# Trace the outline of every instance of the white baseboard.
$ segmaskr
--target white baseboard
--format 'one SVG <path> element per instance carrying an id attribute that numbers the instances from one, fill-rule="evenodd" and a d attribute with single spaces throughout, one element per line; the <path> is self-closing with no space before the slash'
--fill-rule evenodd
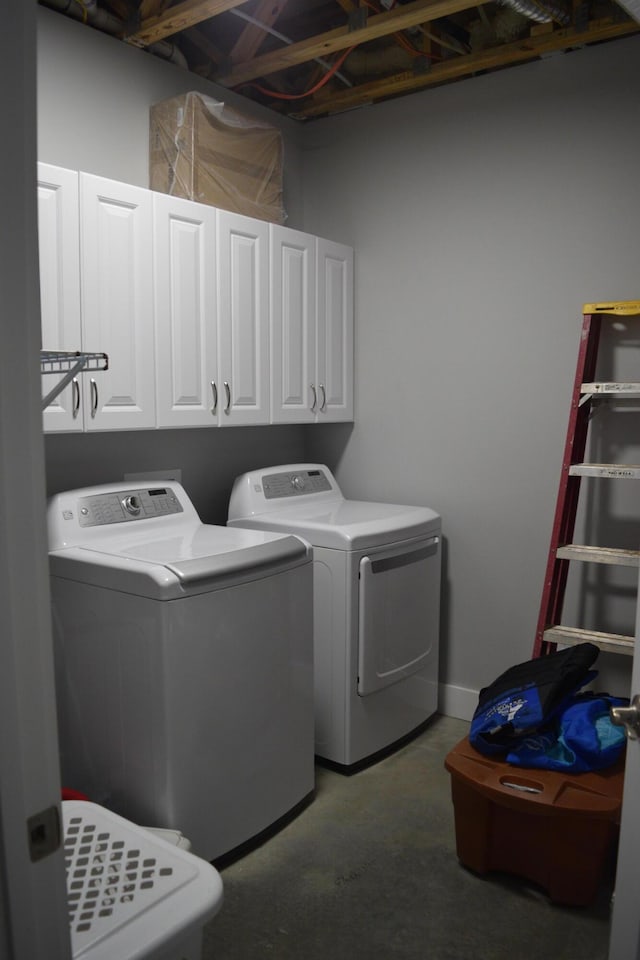
<path id="1" fill-rule="evenodd" d="M 478 703 L 479 691 L 447 684 L 439 684 L 439 712 L 443 715 L 467 721 L 471 721 Z"/>

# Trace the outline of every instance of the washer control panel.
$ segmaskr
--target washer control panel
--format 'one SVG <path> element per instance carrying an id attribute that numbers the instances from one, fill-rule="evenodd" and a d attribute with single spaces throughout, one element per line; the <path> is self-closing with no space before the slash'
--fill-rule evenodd
<path id="1" fill-rule="evenodd" d="M 107 492 L 79 498 L 77 506 L 78 523 L 82 527 L 89 527 L 171 515 L 183 512 L 183 509 L 173 489 L 165 487 L 158 487 Z"/>
<path id="2" fill-rule="evenodd" d="M 262 476 L 262 488 L 265 499 L 273 499 L 328 492 L 332 489 L 329 479 L 321 469 L 309 469 L 283 472 Z"/>

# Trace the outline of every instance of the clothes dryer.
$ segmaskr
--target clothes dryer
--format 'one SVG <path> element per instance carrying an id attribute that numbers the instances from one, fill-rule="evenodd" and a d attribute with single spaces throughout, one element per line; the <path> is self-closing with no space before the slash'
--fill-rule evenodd
<path id="1" fill-rule="evenodd" d="M 64 784 L 130 820 L 146 826 L 178 829 L 191 841 L 193 852 L 210 861 L 249 841 L 312 796 L 314 784 L 312 650 L 312 570 L 310 546 L 294 536 L 202 524 L 182 485 L 172 482 L 165 486 L 112 484 L 75 490 L 53 496 L 48 509 L 51 583 L 62 774 Z"/>
<path id="2" fill-rule="evenodd" d="M 229 526 L 294 533 L 313 545 L 315 755 L 347 768 L 368 761 L 420 727 L 437 710 L 441 557 L 441 519 L 430 508 L 344 499 L 332 472 L 324 465 L 305 463 L 255 470 L 236 478 L 230 500 L 228 519 Z"/>

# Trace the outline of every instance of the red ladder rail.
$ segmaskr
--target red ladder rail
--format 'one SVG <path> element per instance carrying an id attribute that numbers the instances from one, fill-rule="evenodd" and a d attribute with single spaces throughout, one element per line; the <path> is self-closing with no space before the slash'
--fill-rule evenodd
<path id="1" fill-rule="evenodd" d="M 544 631 L 560 621 L 570 561 L 556 557 L 559 547 L 571 542 L 574 530 L 578 504 L 581 477 L 569 474 L 570 465 L 583 461 L 585 453 L 591 407 L 591 399 L 580 396 L 583 382 L 594 380 L 599 344 L 602 318 L 600 314 L 584 313 L 582 329 L 560 480 L 542 595 L 532 657 L 537 657 L 553 652 L 557 645 L 544 641 Z"/>

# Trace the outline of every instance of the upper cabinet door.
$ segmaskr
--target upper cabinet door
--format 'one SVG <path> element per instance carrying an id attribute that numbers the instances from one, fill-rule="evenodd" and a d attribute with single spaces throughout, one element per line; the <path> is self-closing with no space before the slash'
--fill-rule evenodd
<path id="1" fill-rule="evenodd" d="M 38 163 L 38 224 L 42 345 L 44 350 L 76 351 L 81 349 L 80 284 L 79 269 L 78 172 L 42 163 Z M 79 382 L 76 378 L 43 412 L 43 426 L 46 431 L 83 431 L 83 419 Z M 56 380 L 55 374 L 42 377 L 43 397 L 54 387 Z"/>
<path id="2" fill-rule="evenodd" d="M 269 424 L 269 340 L 268 317 L 269 226 L 266 222 L 220 210 L 217 214 L 218 317 L 220 425 Z"/>
<path id="3" fill-rule="evenodd" d="M 105 351 L 109 357 L 109 370 L 92 377 L 88 373 L 83 376 L 85 400 L 85 429 L 141 429 L 155 427 L 155 384 L 154 361 L 152 235 L 153 212 L 151 191 L 126 184 L 82 173 L 80 181 L 82 304 L 83 344 L 85 351 Z"/>
<path id="4" fill-rule="evenodd" d="M 316 364 L 316 239 L 311 235 L 273 224 L 270 227 L 270 264 L 271 286 L 270 321 L 271 346 L 271 419 L 273 423 L 315 422 L 318 405 L 318 396 L 315 372 Z"/>
<path id="5" fill-rule="evenodd" d="M 317 240 L 317 336 L 318 422 L 339 421 L 353 420 L 353 248 L 322 239 Z"/>
<path id="6" fill-rule="evenodd" d="M 215 268 L 216 210 L 212 207 L 155 192 L 153 196 L 154 209 L 156 364 L 157 423 L 158 427 L 216 425 L 218 420 L 219 390 L 217 367 L 216 285 Z"/>

